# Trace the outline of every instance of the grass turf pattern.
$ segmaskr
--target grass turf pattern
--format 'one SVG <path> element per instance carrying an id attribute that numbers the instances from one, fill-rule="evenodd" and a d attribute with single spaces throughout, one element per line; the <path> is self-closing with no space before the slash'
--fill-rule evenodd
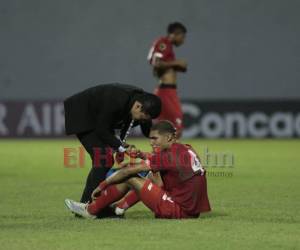
<path id="1" fill-rule="evenodd" d="M 300 249 L 300 217 L 299 213 L 300 205 L 299 193 L 300 187 L 300 140 L 201 140 L 195 139 L 183 141 L 193 145 L 204 161 L 206 151 L 213 154 L 224 153 L 232 153 L 234 160 L 233 167 L 216 167 L 208 166 L 208 191 L 213 211 L 194 220 L 162 220 L 154 219 L 152 213 L 141 203 L 128 210 L 124 220 L 115 219 L 87 220 L 74 218 L 64 206 L 64 198 L 79 199 L 90 167 L 90 160 L 86 159 L 84 167 L 68 168 L 64 166 L 63 155 L 63 147 L 79 147 L 77 140 L 0 140 L 0 249 L 110 249 L 233 249 Z M 136 139 L 129 142 L 144 150 L 150 150 L 147 140 Z"/>

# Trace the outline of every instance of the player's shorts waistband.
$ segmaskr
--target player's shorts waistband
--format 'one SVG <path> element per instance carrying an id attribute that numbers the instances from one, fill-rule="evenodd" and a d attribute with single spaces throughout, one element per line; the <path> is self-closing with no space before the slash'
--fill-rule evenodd
<path id="1" fill-rule="evenodd" d="M 171 88 L 172 89 L 177 89 L 177 86 L 175 84 L 161 83 L 158 87 L 161 89 Z"/>

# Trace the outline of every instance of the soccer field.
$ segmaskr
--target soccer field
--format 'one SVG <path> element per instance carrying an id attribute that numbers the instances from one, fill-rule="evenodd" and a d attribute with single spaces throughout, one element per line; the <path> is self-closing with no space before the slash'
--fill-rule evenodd
<path id="1" fill-rule="evenodd" d="M 125 219 L 84 220 L 74 218 L 65 207 L 63 202 L 65 198 L 79 199 L 89 167 L 89 161 L 82 167 L 70 168 L 64 167 L 63 154 L 63 147 L 76 147 L 80 145 L 74 140 L 0 140 L 0 190 L 1 194 L 0 213 L 0 249 L 132 249 L 260 249 L 299 249 L 300 221 L 299 211 L 300 207 L 299 191 L 300 187 L 300 140 L 188 140 L 203 158 L 207 148 L 211 154 L 232 153 L 234 159 L 233 166 L 217 167 L 208 166 L 208 191 L 213 211 L 194 220 L 162 220 L 154 219 L 150 211 L 140 203 L 128 211 Z M 130 142 L 145 150 L 149 148 L 146 140 L 131 140 Z"/>

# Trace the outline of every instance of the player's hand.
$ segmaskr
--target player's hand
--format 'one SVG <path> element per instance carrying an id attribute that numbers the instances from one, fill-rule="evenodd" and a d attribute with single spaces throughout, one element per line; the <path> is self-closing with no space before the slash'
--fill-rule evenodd
<path id="1" fill-rule="evenodd" d="M 130 146 L 126 149 L 126 153 L 132 158 L 137 158 L 138 152 L 140 152 L 140 150 L 139 150 L 134 146 L 136 145 L 128 145 Z"/>
<path id="2" fill-rule="evenodd" d="M 137 151 L 137 147 L 136 149 L 135 145 L 129 145 L 126 147 L 126 151 L 128 154 L 132 153 L 136 153 Z"/>
<path id="3" fill-rule="evenodd" d="M 93 191 L 93 192 L 91 196 L 92 200 L 98 199 L 96 198 L 99 196 L 100 196 L 102 190 L 98 187 Z"/>
<path id="4" fill-rule="evenodd" d="M 146 160 L 147 158 L 148 153 L 143 152 L 139 150 L 137 152 L 137 158 L 139 158 L 143 160 Z"/>
<path id="5" fill-rule="evenodd" d="M 136 149 L 135 145 L 131 145 L 126 143 L 124 143 L 123 146 L 126 150 L 127 151 L 125 152 L 129 154 L 130 152 L 135 150 Z"/>
<path id="6" fill-rule="evenodd" d="M 146 158 L 146 153 L 145 153 L 138 149 L 133 145 L 131 145 L 131 148 L 127 151 L 125 152 L 132 158 L 146 159 L 147 157 Z"/>

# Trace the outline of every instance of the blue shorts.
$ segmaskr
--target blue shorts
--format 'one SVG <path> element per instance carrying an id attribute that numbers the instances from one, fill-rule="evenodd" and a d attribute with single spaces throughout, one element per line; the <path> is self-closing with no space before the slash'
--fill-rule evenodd
<path id="1" fill-rule="evenodd" d="M 117 169 L 112 168 L 107 172 L 106 177 L 107 178 L 113 174 L 115 172 L 119 170 Z M 141 177 L 146 177 L 148 175 L 149 171 L 143 171 L 137 174 Z"/>

